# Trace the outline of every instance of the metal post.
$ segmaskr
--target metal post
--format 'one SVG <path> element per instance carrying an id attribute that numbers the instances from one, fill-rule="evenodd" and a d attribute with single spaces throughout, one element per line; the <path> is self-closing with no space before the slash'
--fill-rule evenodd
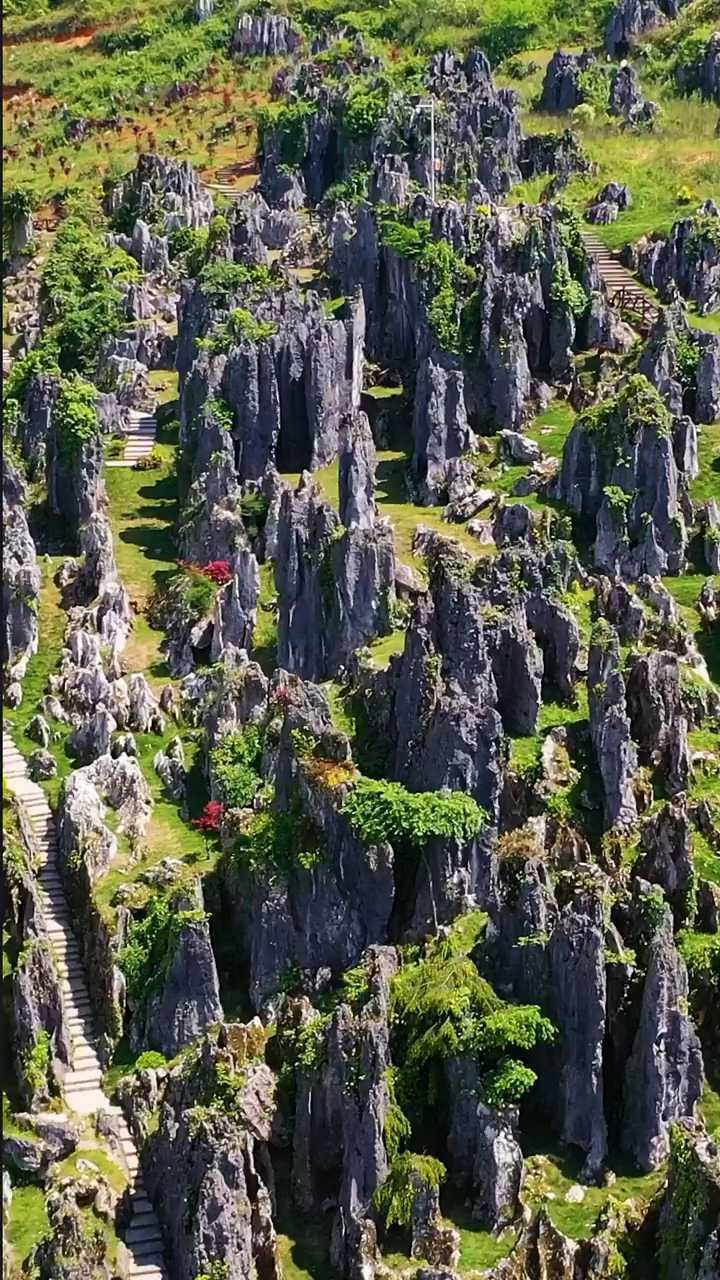
<path id="1" fill-rule="evenodd" d="M 431 198 L 433 205 L 435 202 L 435 190 L 436 186 L 435 169 L 435 105 L 433 96 L 430 101 L 431 139 Z"/>
<path id="2" fill-rule="evenodd" d="M 432 203 L 435 203 L 436 189 L 436 184 L 435 169 L 436 165 L 435 148 L 435 103 L 434 97 L 426 102 L 419 102 L 419 107 L 423 109 L 430 108 L 431 142 L 431 158 L 430 191 Z"/>

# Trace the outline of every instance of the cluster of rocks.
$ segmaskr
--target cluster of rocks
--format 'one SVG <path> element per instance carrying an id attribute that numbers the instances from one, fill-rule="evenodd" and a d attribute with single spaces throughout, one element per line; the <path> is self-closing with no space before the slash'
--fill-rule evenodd
<path id="1" fill-rule="evenodd" d="M 599 191 L 585 213 L 586 220 L 591 223 L 607 225 L 615 221 L 621 211 L 625 211 L 632 206 L 632 194 L 626 185 L 615 182 L 609 182 Z"/>
<path id="2" fill-rule="evenodd" d="M 512 90 L 494 86 L 488 59 L 476 48 L 462 62 L 450 50 L 433 55 L 426 72 L 427 89 L 442 103 L 443 110 L 436 113 L 435 160 L 437 182 L 455 186 L 470 181 L 473 191 L 484 201 L 499 199 L 521 180 L 547 172 L 564 184 L 574 172 L 587 172 L 590 166 L 576 139 L 547 136 L 525 136 L 521 128 L 518 95 Z M 302 138 L 292 159 L 308 201 L 316 204 L 332 184 L 343 181 L 355 168 L 369 168 L 371 199 L 396 205 L 406 204 L 413 181 L 429 191 L 431 184 L 430 130 L 426 111 L 416 101 L 400 93 L 391 93 L 382 120 L 364 137 L 347 139 L 343 132 L 343 114 L 347 104 L 347 88 L 327 84 L 317 63 L 297 65 L 282 81 L 282 90 L 294 102 L 299 97 L 313 107 L 301 124 Z M 261 140 L 261 192 L 272 192 L 278 172 L 288 160 L 282 122 L 266 127 Z"/>
<path id="3" fill-rule="evenodd" d="M 699 315 L 706 315 L 720 309 L 720 210 L 713 200 L 707 200 L 697 215 L 681 219 L 674 224 L 668 237 L 658 235 L 642 238 L 626 248 L 626 262 L 640 277 L 643 281 L 671 300 L 679 293 L 685 299 L 696 304 Z"/>
<path id="4" fill-rule="evenodd" d="M 278 522 L 275 567 L 280 603 L 278 622 L 278 659 L 280 666 L 309 680 L 331 677 L 347 666 L 354 652 L 392 628 L 392 612 L 395 596 L 395 561 L 392 525 L 377 517 L 374 498 L 375 450 L 368 422 L 364 414 L 346 418 L 341 432 L 339 518 L 309 475 L 305 472 L 295 493 L 286 488 L 281 500 Z"/>
<path id="5" fill-rule="evenodd" d="M 609 15 L 605 36 L 605 50 L 613 57 L 626 57 L 636 42 L 645 32 L 656 29 L 677 18 L 687 0 L 620 0 Z"/>
<path id="6" fill-rule="evenodd" d="M 678 62 L 675 69 L 675 76 L 679 89 L 686 94 L 699 92 L 703 99 L 720 104 L 720 32 L 715 31 L 697 60 L 689 63 Z"/>
<path id="7" fill-rule="evenodd" d="M 597 570 L 633 580 L 646 573 L 653 577 L 682 572 L 687 544 L 686 517 L 691 513 L 687 487 L 693 476 L 693 463 L 686 473 L 683 465 L 687 460 L 680 448 L 679 433 L 693 432 L 693 425 L 681 424 L 675 436 L 672 418 L 643 375 L 634 375 L 615 396 L 580 415 L 566 440 L 560 471 L 553 492 L 568 508 L 594 521 L 595 535 L 593 558 Z"/>
<path id="8" fill-rule="evenodd" d="M 621 118 L 624 123 L 633 127 L 651 126 L 659 110 L 658 104 L 644 99 L 635 67 L 625 61 L 609 72 L 592 52 L 584 51 L 580 54 L 570 54 L 557 49 L 547 66 L 540 99 L 540 108 L 546 111 L 562 113 L 570 111 L 583 104 L 598 105 L 598 99 L 606 99 L 602 104 L 610 115 Z"/>
<path id="9" fill-rule="evenodd" d="M 40 588 L 40 571 L 37 563 L 35 546 L 29 531 L 26 513 L 27 489 L 21 473 L 15 466 L 6 450 L 3 455 L 3 507 L 4 515 L 2 604 L 3 622 L 1 658 L 4 675 L 5 699 L 12 705 L 17 705 L 22 697 L 21 683 L 29 660 L 38 650 L 38 620 L 37 607 Z"/>

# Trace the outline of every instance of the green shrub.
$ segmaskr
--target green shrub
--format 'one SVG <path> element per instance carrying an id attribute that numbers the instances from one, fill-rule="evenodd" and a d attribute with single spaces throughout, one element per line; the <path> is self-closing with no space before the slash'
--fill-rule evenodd
<path id="1" fill-rule="evenodd" d="M 142 1053 L 135 1062 L 135 1071 L 150 1069 L 158 1069 L 167 1066 L 167 1060 L 163 1054 L 153 1050 L 149 1050 Z"/>
<path id="2" fill-rule="evenodd" d="M 617 394 L 586 410 L 578 418 L 576 424 L 601 439 L 605 448 L 617 459 L 621 458 L 627 443 L 633 440 L 637 432 L 645 428 L 654 429 L 659 436 L 670 439 L 672 434 L 671 417 L 656 388 L 641 373 L 631 376 Z"/>
<path id="3" fill-rule="evenodd" d="M 413 1206 L 417 1187 L 438 1191 L 448 1172 L 442 1162 L 432 1157 L 405 1151 L 393 1159 L 385 1182 L 373 1194 L 373 1204 L 378 1213 L 383 1217 L 388 1228 L 394 1225 L 409 1226 L 412 1220 Z"/>
<path id="4" fill-rule="evenodd" d="M 261 731 L 257 726 L 251 725 L 243 730 L 227 735 L 210 753 L 211 771 L 219 790 L 221 799 L 229 808 L 241 808 L 249 806 L 260 788 L 262 781 L 259 771 L 263 743 Z"/>
<path id="5" fill-rule="evenodd" d="M 214 302 L 222 302 L 238 290 L 250 287 L 252 293 L 256 294 L 272 287 L 273 277 L 269 267 L 262 265 L 246 265 L 222 260 L 211 262 L 203 267 L 199 275 L 199 282 L 203 290 Z"/>
<path id="6" fill-rule="evenodd" d="M 190 923 L 206 919 L 205 912 L 197 910 L 177 911 L 171 895 L 157 896 L 151 898 L 143 915 L 132 919 L 129 926 L 126 943 L 118 955 L 118 962 L 125 977 L 128 995 L 135 1006 L 142 1006 L 162 985 L 167 969 L 173 958 L 178 937 L 183 928 Z"/>
<path id="7" fill-rule="evenodd" d="M 473 798 L 462 793 L 445 790 L 434 792 L 409 792 L 399 783 L 362 777 L 354 786 L 343 806 L 343 812 L 357 835 L 367 844 L 377 844 L 385 841 L 419 848 L 435 837 L 452 838 L 466 843 L 480 831 L 486 816 Z"/>
<path id="8" fill-rule="evenodd" d="M 567 308 L 575 317 L 582 316 L 587 310 L 591 300 L 580 282 L 573 278 L 568 267 L 563 264 L 556 264 L 553 273 L 553 280 L 551 288 L 551 300 L 555 303 Z"/>
<path id="9" fill-rule="evenodd" d="M 33 1094 L 44 1092 L 48 1088 L 51 1059 L 51 1036 L 45 1029 L 38 1033 L 33 1048 L 25 1052 L 22 1062 L 24 1079 L 27 1089 Z"/>
<path id="10" fill-rule="evenodd" d="M 60 452 L 68 457 L 76 454 L 84 444 L 93 439 L 99 433 L 99 423 L 96 402 L 96 390 L 92 384 L 84 380 L 76 373 L 62 380 L 55 411 L 55 420 L 59 433 Z"/>
<path id="11" fill-rule="evenodd" d="M 343 129 L 348 136 L 354 139 L 359 139 L 369 136 L 382 118 L 386 110 L 387 96 L 381 91 L 360 90 L 351 93 L 345 105 L 342 120 Z"/>
<path id="12" fill-rule="evenodd" d="M 391 1023 L 393 1031 L 393 1057 L 399 1065 L 398 1081 L 407 1110 L 416 1111 L 433 1102 L 440 1080 L 440 1064 L 447 1058 L 467 1054 L 479 1065 L 483 1096 L 490 1105 L 506 1105 L 517 1102 L 534 1082 L 536 1075 L 519 1060 L 517 1054 L 530 1052 L 537 1043 L 554 1039 L 555 1027 L 535 1005 L 516 1005 L 503 1001 L 478 971 L 468 953 L 475 934 L 456 927 L 447 938 L 434 940 L 400 969 L 391 982 Z"/>
<path id="13" fill-rule="evenodd" d="M 317 833 L 312 822 L 296 807 L 288 811 L 266 810 L 255 813 L 237 837 L 233 854 L 238 863 L 252 871 L 265 872 L 274 875 L 286 876 L 296 867 L 309 871 L 318 863 L 320 856 Z"/>

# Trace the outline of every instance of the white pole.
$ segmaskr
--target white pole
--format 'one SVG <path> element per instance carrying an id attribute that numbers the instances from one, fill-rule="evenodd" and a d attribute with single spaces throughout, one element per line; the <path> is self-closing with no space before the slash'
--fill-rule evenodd
<path id="1" fill-rule="evenodd" d="M 435 204 L 435 109 L 434 96 L 430 101 L 431 133 L 431 201 Z"/>

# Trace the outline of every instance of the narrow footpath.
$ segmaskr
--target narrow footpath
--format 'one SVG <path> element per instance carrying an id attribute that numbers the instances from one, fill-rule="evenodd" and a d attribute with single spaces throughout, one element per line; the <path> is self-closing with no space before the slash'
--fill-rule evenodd
<path id="1" fill-rule="evenodd" d="M 9 789 L 21 801 L 28 816 L 39 852 L 38 880 L 48 939 L 53 950 L 59 975 L 63 1005 L 72 1040 L 72 1069 L 66 1073 L 62 1091 L 68 1109 L 82 1116 L 90 1116 L 101 1110 L 114 1116 L 113 1128 L 120 1144 L 120 1157 L 129 1178 L 132 1214 L 123 1239 L 130 1255 L 129 1280 L 165 1280 L 162 1237 L 156 1216 L 145 1190 L 136 1149 L 120 1107 L 111 1104 L 102 1086 L 102 1068 L 96 1052 L 92 1008 L 79 949 L 73 931 L 70 911 L 56 863 L 57 841 L 54 818 L 43 789 L 29 778 L 26 762 L 6 731 L 3 736 L 2 752 L 3 774 Z"/>
<path id="2" fill-rule="evenodd" d="M 145 458 L 152 452 L 156 439 L 156 420 L 154 414 L 136 410 L 130 410 L 129 415 L 127 439 L 122 459 L 106 459 L 105 467 L 128 467 Z"/>

